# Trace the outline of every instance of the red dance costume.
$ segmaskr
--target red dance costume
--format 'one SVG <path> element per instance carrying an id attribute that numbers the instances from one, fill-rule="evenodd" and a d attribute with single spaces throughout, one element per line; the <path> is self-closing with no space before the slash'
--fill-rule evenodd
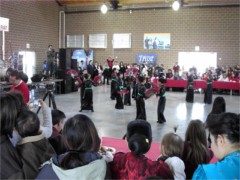
<path id="1" fill-rule="evenodd" d="M 165 179 L 173 179 L 173 176 L 167 164 L 160 160 L 161 161 L 153 161 L 142 155 L 137 156 L 130 152 L 126 153 L 119 152 L 114 155 L 114 161 L 110 163 L 112 178 L 115 179 L 136 179 L 141 180 L 139 179 L 144 179 L 151 176 L 159 176 Z"/>
<path id="2" fill-rule="evenodd" d="M 19 85 L 15 86 L 12 86 L 11 91 L 16 91 L 20 92 L 23 96 L 25 103 L 28 103 L 29 101 L 29 90 L 27 84 L 25 82 L 21 81 Z"/>

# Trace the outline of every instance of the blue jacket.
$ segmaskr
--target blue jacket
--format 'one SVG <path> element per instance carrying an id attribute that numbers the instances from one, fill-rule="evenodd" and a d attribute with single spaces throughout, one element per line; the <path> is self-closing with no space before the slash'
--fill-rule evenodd
<path id="1" fill-rule="evenodd" d="M 198 179 L 240 179 L 240 175 L 239 171 L 240 167 L 240 150 L 233 152 L 224 157 L 224 159 L 214 164 L 205 164 L 199 165 L 193 175 L 193 180 Z"/>

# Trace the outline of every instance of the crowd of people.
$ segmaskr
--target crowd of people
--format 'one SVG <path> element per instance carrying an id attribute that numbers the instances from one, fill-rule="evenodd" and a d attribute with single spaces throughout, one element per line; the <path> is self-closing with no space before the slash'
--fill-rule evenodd
<path id="1" fill-rule="evenodd" d="M 155 160 L 151 160 L 144 155 L 150 150 L 152 141 L 152 131 L 151 124 L 147 121 L 143 119 L 137 119 L 129 122 L 126 128 L 126 139 L 130 152 L 117 152 L 114 155 L 100 152 L 101 144 L 101 138 L 98 133 L 93 121 L 87 116 L 82 114 L 77 114 L 66 120 L 65 113 L 59 110 L 51 110 L 44 102 L 40 100 L 43 111 L 42 118 L 32 111 L 31 108 L 25 101 L 21 93 L 13 91 L 1 95 L 0 117 L 1 125 L 1 156 L 0 171 L 1 179 L 64 179 L 68 178 L 73 179 L 180 179 L 239 179 L 240 157 L 239 121 L 240 115 L 235 113 L 225 112 L 225 100 L 221 97 L 216 97 L 212 111 L 209 115 L 205 123 L 200 120 L 191 120 L 186 131 L 184 141 L 177 133 L 177 128 L 164 135 L 159 148 L 161 156 Z M 209 164 L 214 155 L 218 160 L 218 162 Z"/>
<path id="2" fill-rule="evenodd" d="M 24 83 L 15 71 L 10 72 L 10 79 L 13 84 L 11 91 L 0 95 L 1 147 L 1 156 L 0 171 L 1 179 L 86 179 L 192 179 L 239 179 L 240 154 L 239 123 L 240 115 L 226 111 L 226 106 L 224 98 L 218 96 L 214 101 L 212 110 L 205 121 L 198 120 L 191 120 L 185 133 L 185 140 L 177 134 L 177 128 L 164 135 L 159 148 L 161 156 L 155 160 L 151 160 L 144 155 L 150 150 L 152 141 L 152 128 L 146 117 L 145 100 L 155 94 L 159 98 L 157 110 L 157 123 L 166 123 L 164 112 L 166 101 L 166 96 L 164 84 L 167 80 L 168 75 L 164 73 L 164 67 L 159 72 L 155 67 L 142 64 L 139 69 L 135 66 L 123 69 L 126 65 L 122 63 L 118 66 L 113 59 L 107 59 L 102 72 L 107 80 L 107 84 L 111 84 L 111 91 L 110 98 L 116 101 L 115 109 L 123 109 L 125 105 L 131 105 L 131 98 L 136 101 L 136 118 L 127 125 L 125 135 L 130 153 L 118 152 L 114 155 L 100 152 L 101 146 L 101 139 L 93 122 L 87 115 L 77 114 L 66 120 L 65 113 L 59 110 L 51 110 L 43 101 L 39 99 L 42 109 L 42 118 L 31 110 L 31 105 L 25 93 Z M 86 69 L 81 69 L 77 78 L 80 88 L 81 111 L 88 110 L 94 111 L 93 106 L 93 93 L 92 86 L 98 85 L 94 80 L 94 69 L 91 61 Z M 186 100 L 190 102 L 193 94 L 192 81 L 194 79 L 195 69 L 191 69 L 188 78 L 188 84 Z M 204 102 L 209 103 L 213 99 L 208 93 L 211 89 L 212 73 L 208 70 L 206 81 L 208 85 L 205 94 Z M 149 74 L 156 77 L 158 90 L 153 89 Z M 177 63 L 173 67 L 174 77 L 180 75 Z M 217 163 L 209 164 L 214 155 L 218 159 Z"/>

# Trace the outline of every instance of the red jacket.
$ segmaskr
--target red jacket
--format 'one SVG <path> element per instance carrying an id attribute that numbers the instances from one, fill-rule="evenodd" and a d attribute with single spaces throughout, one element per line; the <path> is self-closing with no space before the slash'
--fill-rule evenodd
<path id="1" fill-rule="evenodd" d="M 110 164 L 111 172 L 113 180 L 114 179 L 144 179 L 148 177 L 154 176 L 158 176 L 163 178 L 166 179 L 173 179 L 173 176 L 171 171 L 166 163 L 162 161 L 153 161 L 144 156 L 145 155 L 137 156 L 130 152 L 126 153 L 119 152 L 114 155 L 114 160 Z"/>
<path id="2" fill-rule="evenodd" d="M 11 91 L 19 91 L 22 95 L 26 104 L 27 103 L 29 102 L 29 90 L 27 85 L 23 80 L 19 85 L 15 86 L 12 86 Z"/>

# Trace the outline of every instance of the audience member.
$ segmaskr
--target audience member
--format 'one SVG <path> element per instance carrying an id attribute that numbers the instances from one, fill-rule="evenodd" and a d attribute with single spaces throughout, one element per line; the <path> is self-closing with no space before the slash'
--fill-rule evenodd
<path id="1" fill-rule="evenodd" d="M 48 139 L 50 143 L 54 149 L 57 155 L 59 155 L 65 153 L 67 149 L 66 148 L 64 143 L 63 142 L 62 132 L 64 120 L 66 118 L 65 113 L 59 110 L 52 110 L 52 123 L 53 127 L 52 130 L 52 134 L 50 138 Z"/>
<path id="2" fill-rule="evenodd" d="M 104 179 L 106 172 L 106 162 L 101 156 L 98 152 L 100 145 L 101 141 L 98 134 L 95 126 L 91 119 L 85 115 L 81 114 L 74 116 L 66 121 L 63 130 L 63 136 L 65 140 L 68 150 L 68 152 L 64 154 L 55 156 L 46 164 L 43 167 L 36 179 L 90 179 L 98 179 L 96 180 Z"/>
<path id="3" fill-rule="evenodd" d="M 198 120 L 191 120 L 188 126 L 187 130 L 185 134 L 185 140 L 184 145 L 183 156 L 182 158 L 185 164 L 185 169 L 186 177 L 187 179 L 191 179 L 194 172 L 199 164 L 205 164 L 209 163 L 209 162 L 213 156 L 213 155 L 212 151 L 208 149 L 207 143 L 207 139 L 204 124 L 202 121 Z"/>
<path id="4" fill-rule="evenodd" d="M 21 92 L 24 98 L 25 103 L 28 103 L 29 101 L 29 90 L 27 84 L 21 79 L 20 74 L 17 70 L 12 70 L 9 74 L 9 79 L 10 83 L 12 83 L 11 91 L 17 91 Z"/>
<path id="5" fill-rule="evenodd" d="M 114 156 L 113 162 L 110 163 L 111 174 L 113 179 L 143 179 L 152 176 L 160 176 L 166 179 L 172 179 L 173 177 L 172 173 L 167 164 L 160 160 L 158 161 L 152 161 L 143 155 L 148 152 L 151 146 L 152 138 L 152 132 L 151 125 L 147 121 L 143 120 L 134 120 L 129 123 L 127 127 L 127 138 L 128 146 L 131 152 L 126 153 L 120 152 L 116 153 Z"/>
<path id="6" fill-rule="evenodd" d="M 211 148 L 214 154 L 219 161 L 219 162 L 212 164 L 205 164 L 199 165 L 196 171 L 194 172 L 193 179 L 239 179 L 240 177 L 239 171 L 240 167 L 240 137 L 239 130 L 240 132 L 239 118 L 240 116 L 234 113 L 222 113 L 215 119 L 210 120 L 212 121 L 207 121 L 206 127 L 210 133 L 211 144 Z"/>
<path id="7" fill-rule="evenodd" d="M 185 170 L 185 166 L 183 161 L 181 159 L 183 151 L 183 141 L 180 136 L 179 136 L 175 133 L 168 133 L 164 135 L 164 136 L 161 143 L 161 156 L 157 159 L 162 160 L 163 160 L 170 168 L 174 176 L 174 179 L 177 180 L 183 179 L 184 180 L 186 179 L 186 176 L 184 170 Z"/>
<path id="8" fill-rule="evenodd" d="M 10 93 L 6 93 L 8 94 L 1 94 L 0 97 L 0 117 L 1 127 L 0 132 L 1 136 L 0 141 L 0 178 L 3 179 L 24 179 L 24 175 L 22 169 L 23 164 L 19 155 L 9 139 L 9 137 L 12 137 L 12 133 L 15 126 L 16 121 L 19 111 L 17 104 L 18 99 L 13 95 Z"/>
<path id="9" fill-rule="evenodd" d="M 22 159 L 23 164 L 23 168 L 22 168 L 26 179 L 35 179 L 39 171 L 41 164 L 50 159 L 55 153 L 55 152 L 51 145 L 44 136 L 43 132 L 41 131 L 40 130 L 40 122 L 38 116 L 34 112 L 28 111 L 22 111 L 19 115 L 16 122 L 16 129 L 19 134 L 22 138 L 18 144 L 17 142 L 16 148 Z"/>

